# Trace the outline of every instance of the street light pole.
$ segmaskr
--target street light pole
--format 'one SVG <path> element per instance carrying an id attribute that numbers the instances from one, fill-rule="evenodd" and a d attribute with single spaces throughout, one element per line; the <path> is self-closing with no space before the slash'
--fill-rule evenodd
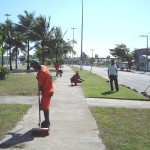
<path id="1" fill-rule="evenodd" d="M 73 27 L 74 28 L 70 28 L 73 30 L 73 49 L 74 51 L 74 29 L 77 29 Z M 73 52 L 72 53 L 72 66 L 73 64 Z"/>
<path id="2" fill-rule="evenodd" d="M 83 68 L 83 60 L 82 55 L 83 41 L 83 0 L 82 1 L 82 18 L 81 31 L 81 65 L 80 70 L 84 69 Z"/>
<path id="3" fill-rule="evenodd" d="M 91 67 L 90 72 L 91 73 L 94 60 L 93 62 L 93 51 L 95 50 L 91 49 L 92 53 L 92 57 L 90 63 L 91 63 Z"/>
<path id="4" fill-rule="evenodd" d="M 146 67 L 147 65 L 146 70 L 148 73 L 149 69 L 149 61 L 148 54 L 149 56 L 148 45 L 148 35 L 140 35 L 140 37 L 146 37 L 147 39 L 147 47 L 146 60 L 147 64 Z"/>
<path id="5" fill-rule="evenodd" d="M 7 20 L 8 22 L 8 17 L 12 15 L 10 14 L 6 14 L 3 16 L 7 16 Z"/>

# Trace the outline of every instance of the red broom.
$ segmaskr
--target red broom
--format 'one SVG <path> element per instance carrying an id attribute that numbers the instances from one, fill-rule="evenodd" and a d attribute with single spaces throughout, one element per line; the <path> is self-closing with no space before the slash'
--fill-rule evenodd
<path id="1" fill-rule="evenodd" d="M 40 106 L 40 95 L 38 95 L 39 107 L 39 125 L 38 123 L 39 127 L 40 128 L 34 129 L 32 131 L 32 135 L 35 136 L 48 136 L 49 134 L 49 128 L 41 128 L 41 119 Z"/>

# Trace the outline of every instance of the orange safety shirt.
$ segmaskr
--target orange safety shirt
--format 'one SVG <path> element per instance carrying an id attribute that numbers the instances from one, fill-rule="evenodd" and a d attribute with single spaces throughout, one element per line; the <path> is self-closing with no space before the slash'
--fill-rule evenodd
<path id="1" fill-rule="evenodd" d="M 60 66 L 57 62 L 55 65 L 55 69 L 58 70 Z"/>
<path id="2" fill-rule="evenodd" d="M 80 76 L 76 74 L 72 77 L 72 80 L 76 82 L 80 80 Z"/>
<path id="3" fill-rule="evenodd" d="M 38 84 L 41 88 L 42 86 L 42 96 L 49 96 L 53 95 L 54 91 L 54 87 L 51 75 L 50 76 L 50 71 L 49 70 L 45 65 L 41 65 L 41 69 L 39 70 L 37 76 Z"/>

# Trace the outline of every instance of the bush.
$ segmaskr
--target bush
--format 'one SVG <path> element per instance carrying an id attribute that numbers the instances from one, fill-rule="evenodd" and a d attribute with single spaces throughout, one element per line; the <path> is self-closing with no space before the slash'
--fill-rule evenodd
<path id="1" fill-rule="evenodd" d="M 46 60 L 45 63 L 47 65 L 51 65 L 52 64 L 52 60 L 47 58 L 44 60 Z"/>
<path id="2" fill-rule="evenodd" d="M 3 80 L 7 77 L 5 76 L 9 74 L 9 69 L 5 67 L 0 67 L 0 80 Z"/>

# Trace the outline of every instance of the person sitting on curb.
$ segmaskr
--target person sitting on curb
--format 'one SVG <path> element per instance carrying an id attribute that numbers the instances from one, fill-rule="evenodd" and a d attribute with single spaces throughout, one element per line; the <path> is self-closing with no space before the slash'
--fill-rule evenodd
<path id="1" fill-rule="evenodd" d="M 72 86 L 74 82 L 75 87 L 76 85 L 77 87 L 77 83 L 83 83 L 81 82 L 85 80 L 81 79 L 78 71 L 76 71 L 76 74 L 72 76 L 71 80 L 70 78 L 71 84 Z"/>

